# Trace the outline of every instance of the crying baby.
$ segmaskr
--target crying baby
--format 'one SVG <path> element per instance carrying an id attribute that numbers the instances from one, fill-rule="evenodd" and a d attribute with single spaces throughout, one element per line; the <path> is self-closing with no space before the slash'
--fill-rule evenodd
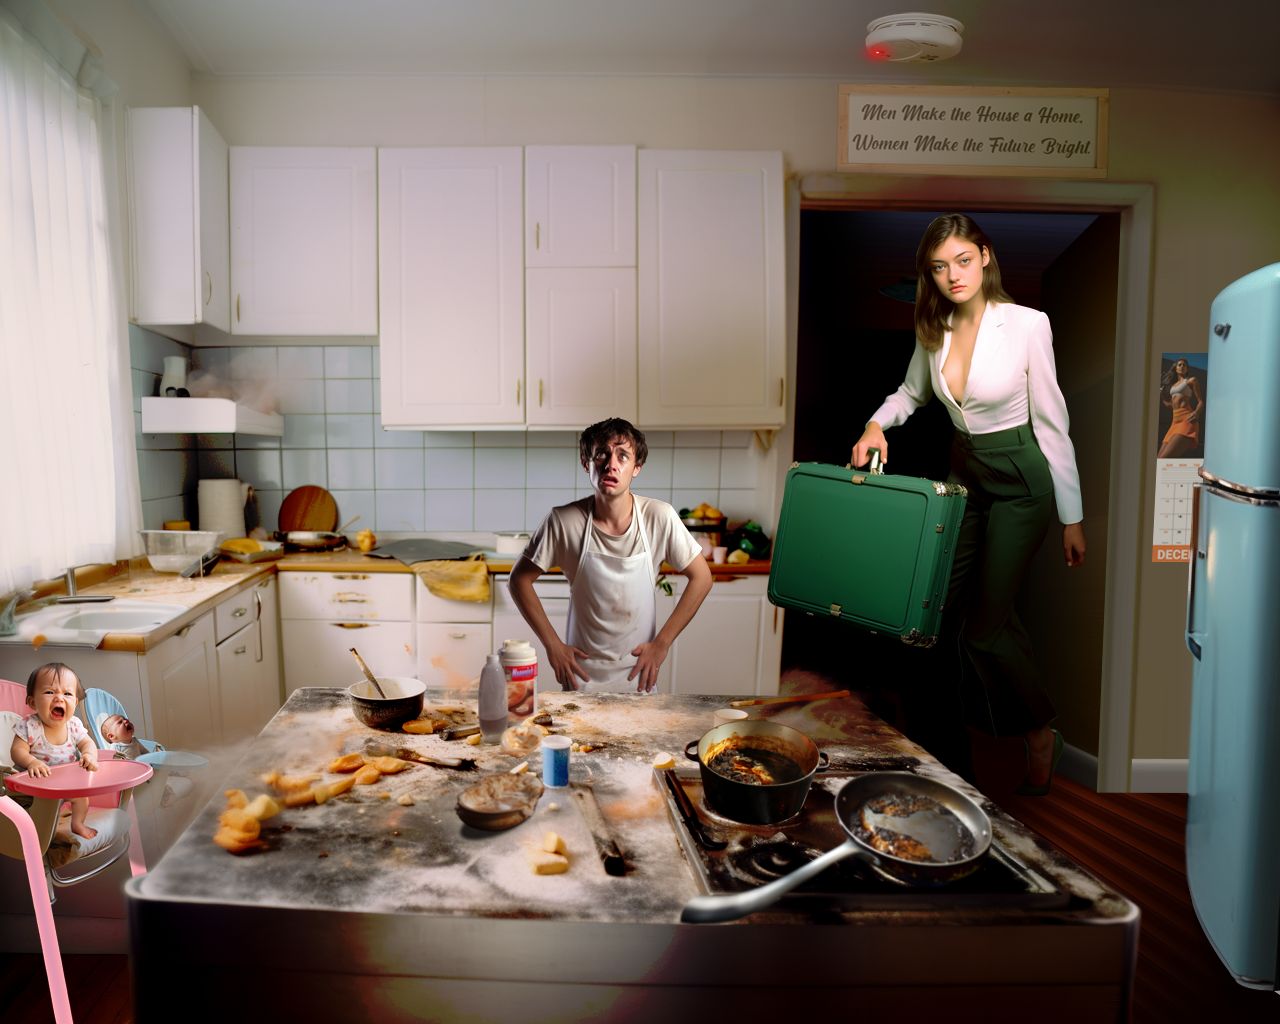
<path id="1" fill-rule="evenodd" d="M 96 721 L 98 732 L 109 746 L 132 759 L 147 752 L 135 735 L 134 725 L 123 715 L 105 713 L 98 714 Z"/>

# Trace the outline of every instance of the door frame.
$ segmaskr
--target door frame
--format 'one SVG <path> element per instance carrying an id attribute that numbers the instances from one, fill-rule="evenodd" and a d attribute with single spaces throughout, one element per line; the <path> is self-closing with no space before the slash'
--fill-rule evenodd
<path id="1" fill-rule="evenodd" d="M 928 207 L 1025 212 L 1119 213 L 1121 218 L 1108 520 L 1097 791 L 1127 792 L 1130 784 L 1132 715 L 1138 621 L 1138 588 L 1142 542 L 1142 511 L 1147 479 L 1143 440 L 1148 401 L 1146 378 L 1149 364 L 1155 186 L 1143 183 L 1040 179 L 924 177 L 821 172 L 787 178 L 788 379 L 796 381 L 799 287 L 799 233 L 801 209 L 864 210 L 918 209 Z M 777 459 L 774 486 L 774 518 L 777 522 L 789 459 Z M 786 423 L 777 440 L 782 451 L 791 451 L 794 435 L 794 386 Z"/>

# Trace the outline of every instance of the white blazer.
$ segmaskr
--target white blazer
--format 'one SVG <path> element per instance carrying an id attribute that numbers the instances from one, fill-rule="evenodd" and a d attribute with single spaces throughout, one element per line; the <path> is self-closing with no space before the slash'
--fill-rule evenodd
<path id="1" fill-rule="evenodd" d="M 1083 517 L 1079 480 L 1065 402 L 1057 382 L 1049 319 L 1043 312 L 1009 303 L 989 303 L 979 327 L 965 390 L 959 401 L 952 395 L 941 372 L 951 347 L 952 333 L 947 329 L 940 349 L 930 353 L 917 343 L 903 383 L 870 418 L 884 429 L 903 423 L 916 410 L 936 395 L 944 404 L 956 429 L 972 435 L 989 433 L 1030 423 L 1051 471 L 1059 519 L 1064 525 L 1079 522 Z"/>

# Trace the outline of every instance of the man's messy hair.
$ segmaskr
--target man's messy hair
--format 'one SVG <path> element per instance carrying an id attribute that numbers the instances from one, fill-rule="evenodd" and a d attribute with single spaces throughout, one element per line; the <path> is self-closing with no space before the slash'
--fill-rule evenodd
<path id="1" fill-rule="evenodd" d="M 582 432 L 580 439 L 580 452 L 583 463 L 591 463 L 598 449 L 616 439 L 624 439 L 630 442 L 633 449 L 636 465 L 644 465 L 648 452 L 645 435 L 630 423 L 624 419 L 614 417 L 595 423 Z"/>

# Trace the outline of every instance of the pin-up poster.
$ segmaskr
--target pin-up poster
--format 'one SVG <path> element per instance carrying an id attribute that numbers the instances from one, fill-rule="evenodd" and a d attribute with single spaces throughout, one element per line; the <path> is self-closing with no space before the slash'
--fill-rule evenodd
<path id="1" fill-rule="evenodd" d="M 1208 358 L 1206 353 L 1175 352 L 1162 354 L 1159 382 L 1159 424 L 1156 436 L 1156 486 L 1152 561 L 1189 563 L 1191 557 L 1192 486 L 1199 481 L 1198 470 L 1203 461 L 1207 413 L 1205 398 L 1207 387 Z"/>

